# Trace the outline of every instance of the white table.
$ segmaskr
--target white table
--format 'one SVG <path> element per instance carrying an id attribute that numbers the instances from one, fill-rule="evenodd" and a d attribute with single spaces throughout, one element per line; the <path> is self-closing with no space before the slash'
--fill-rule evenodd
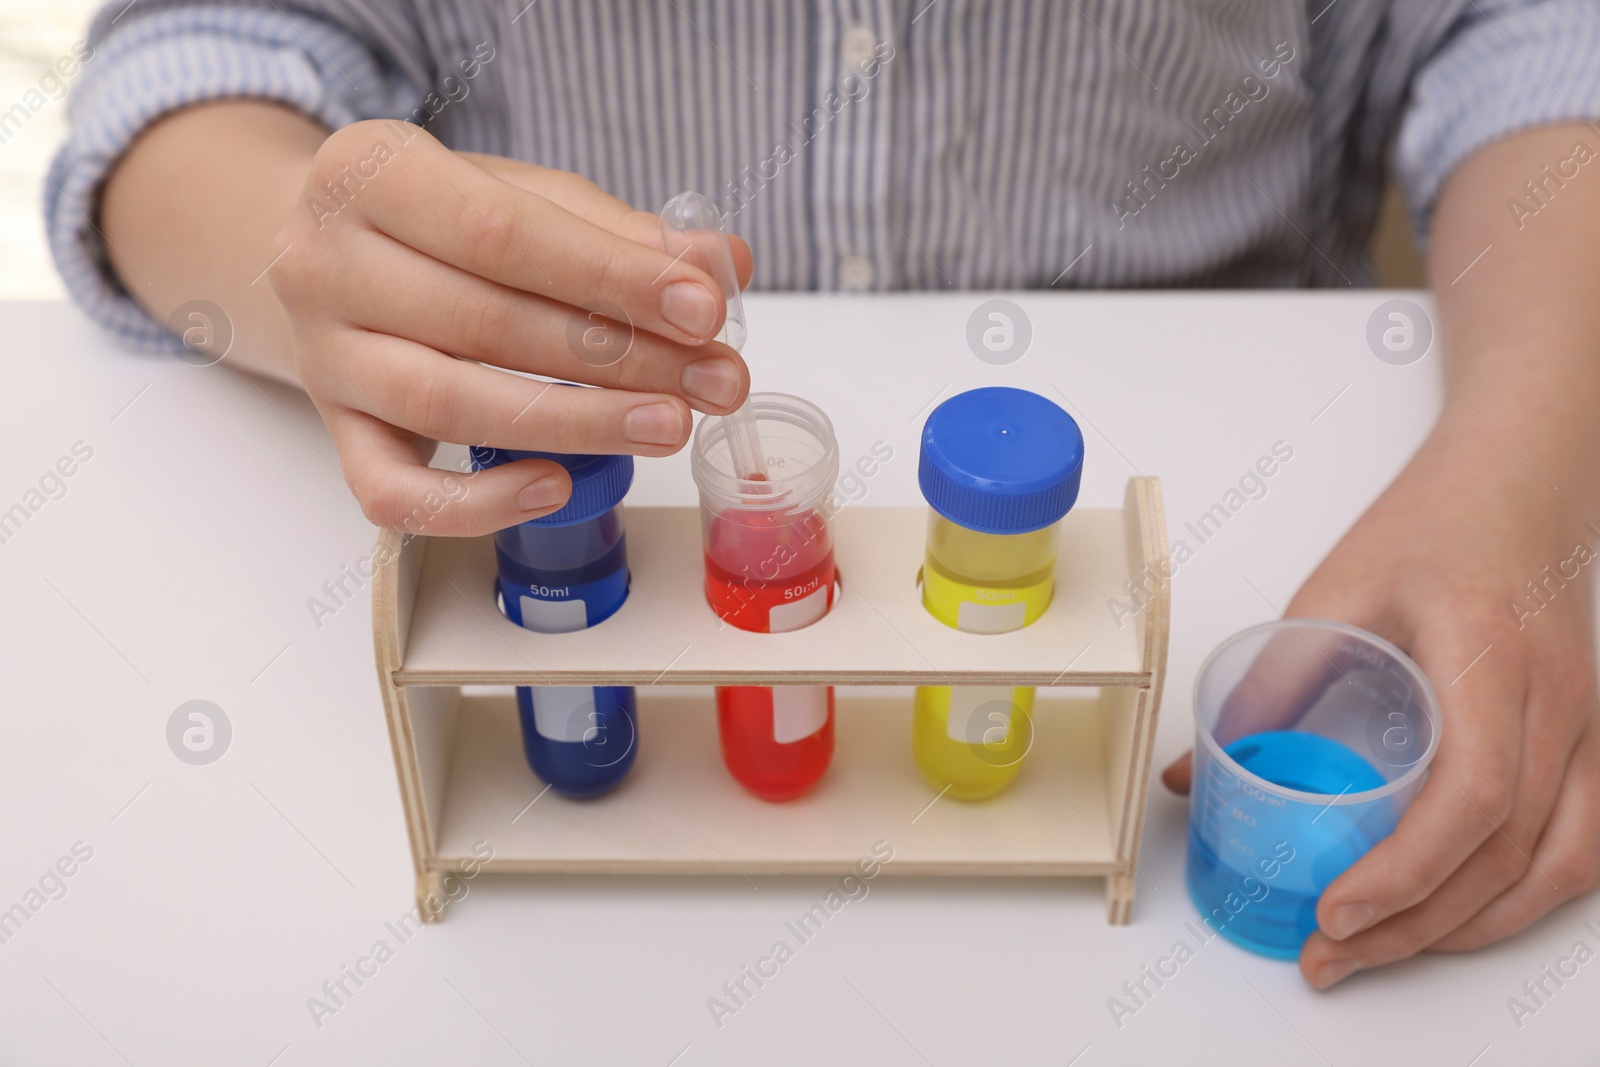
<path id="1" fill-rule="evenodd" d="M 1293 969 L 1212 941 L 1117 1027 L 1107 1003 L 1182 938 L 1193 913 L 1182 887 L 1185 802 L 1153 786 L 1133 925 L 1107 926 L 1099 881 L 875 879 L 717 1028 L 706 1003 L 779 940 L 836 879 L 650 879 L 479 877 L 441 923 L 403 941 L 387 927 L 413 904 L 405 833 L 374 673 L 365 591 L 317 627 L 306 601 L 369 551 L 374 533 L 346 492 L 320 421 L 302 396 L 227 371 L 123 352 L 63 304 L 6 304 L 1 511 L 82 440 L 94 453 L 0 548 L 0 642 L 5 668 L 0 906 L 40 904 L 0 947 L 0 1062 L 65 1064 L 636 1063 L 1447 1064 L 1579 1063 L 1599 1049 L 1600 963 L 1586 967 L 1518 1030 L 1505 1002 L 1581 939 L 1599 948 L 1600 902 L 1580 899 L 1509 942 L 1469 956 L 1428 957 L 1313 994 Z M 920 418 L 936 397 L 979 384 L 1014 384 L 1065 397 L 1088 437 L 1082 503 L 1115 506 L 1130 473 L 1161 477 L 1174 539 L 1280 440 L 1294 456 L 1179 572 L 1158 767 L 1188 746 L 1194 669 L 1222 636 L 1270 616 L 1420 441 L 1441 400 L 1437 352 L 1406 368 L 1380 363 L 1364 342 L 1368 314 L 1391 293 L 1015 296 L 1034 324 L 1032 350 L 1010 367 L 980 363 L 964 340 L 979 294 L 751 299 L 752 359 L 760 386 L 812 397 L 833 416 L 846 462 L 886 439 L 896 455 L 871 481 L 865 504 L 913 504 Z M 234 731 L 226 755 L 206 767 L 182 763 L 167 746 L 168 717 L 193 698 L 223 707 Z M 692 501 L 686 460 L 642 461 L 630 503 Z M 382 940 L 395 950 L 317 1023 L 307 1003 Z M 81 840 L 64 897 L 26 895 Z M 861 827 L 864 847 L 894 828 Z"/>

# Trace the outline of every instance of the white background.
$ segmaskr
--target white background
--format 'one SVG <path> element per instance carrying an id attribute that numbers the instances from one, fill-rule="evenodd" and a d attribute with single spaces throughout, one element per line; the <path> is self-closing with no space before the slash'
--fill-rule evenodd
<path id="1" fill-rule="evenodd" d="M 64 291 L 53 269 L 45 243 L 40 209 L 47 163 L 66 133 L 66 102 L 46 97 L 49 101 L 0 146 L 0 295 L 19 298 L 59 296 Z M 40 76 L 62 56 L 70 55 L 72 43 L 82 37 L 96 0 L 5 0 L 0 6 L 0 111 L 8 111 L 31 90 L 38 89 Z"/>

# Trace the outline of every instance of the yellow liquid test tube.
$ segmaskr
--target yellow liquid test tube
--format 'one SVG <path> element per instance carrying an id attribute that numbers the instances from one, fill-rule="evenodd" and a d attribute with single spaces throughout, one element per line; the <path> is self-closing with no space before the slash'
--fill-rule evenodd
<path id="1" fill-rule="evenodd" d="M 973 633 L 998 634 L 1019 629 L 1037 620 L 1051 603 L 1056 565 L 1057 524 L 1076 500 L 1083 452 L 1081 432 L 1067 413 L 1043 397 L 1017 389 L 991 388 L 960 394 L 936 408 L 925 427 L 919 481 L 932 507 L 922 581 L 923 604 L 930 614 L 950 627 Z M 922 687 L 916 689 L 911 746 L 919 769 L 932 786 L 959 800 L 978 800 L 997 794 L 1014 779 L 1032 743 L 1033 687 Z"/>

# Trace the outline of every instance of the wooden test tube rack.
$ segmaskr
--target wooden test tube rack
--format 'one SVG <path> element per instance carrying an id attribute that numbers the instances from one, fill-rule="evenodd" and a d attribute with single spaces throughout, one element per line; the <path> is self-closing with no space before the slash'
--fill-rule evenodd
<path id="1" fill-rule="evenodd" d="M 1061 523 L 1057 585 L 1051 606 L 1035 624 L 1004 636 L 960 633 L 937 622 L 922 608 L 916 584 L 924 552 L 926 508 L 844 508 L 832 521 L 842 593 L 826 618 L 804 629 L 779 635 L 751 634 L 721 623 L 705 603 L 698 509 L 630 507 L 626 513 L 632 588 L 624 608 L 594 628 L 558 636 L 525 631 L 503 618 L 495 604 L 493 540 L 381 536 L 372 601 L 376 658 L 422 905 L 481 839 L 494 847 L 485 871 L 520 873 L 724 875 L 837 874 L 880 837 L 895 848 L 885 872 L 899 875 L 1104 876 L 1111 923 L 1128 922 L 1168 640 L 1167 544 L 1158 481 L 1131 478 L 1122 509 L 1073 509 Z M 915 768 L 910 748 L 911 694 L 837 695 L 834 764 L 812 793 L 787 804 L 768 804 L 745 793 L 722 767 L 712 698 L 671 688 L 723 684 L 881 686 L 941 684 L 1099 687 L 1098 698 L 1037 694 L 1034 744 L 1016 780 L 1000 796 L 978 803 L 939 799 Z M 528 807 L 542 787 L 525 762 L 513 699 L 462 694 L 461 686 L 540 685 L 638 685 L 640 751 L 628 780 L 604 798 L 572 802 L 550 792 Z M 1143 610 L 1119 617 L 1109 604 L 1127 602 L 1130 579 L 1143 597 Z"/>

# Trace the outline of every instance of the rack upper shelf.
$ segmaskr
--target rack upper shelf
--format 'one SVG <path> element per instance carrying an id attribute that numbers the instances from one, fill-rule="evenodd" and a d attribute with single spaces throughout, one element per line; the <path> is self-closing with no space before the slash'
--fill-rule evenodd
<path id="1" fill-rule="evenodd" d="M 633 575 L 629 600 L 613 617 L 588 630 L 552 635 L 523 630 L 500 615 L 494 595 L 495 563 L 491 539 L 410 538 L 386 530 L 380 543 L 375 625 L 396 685 L 573 684 L 872 684 L 1149 685 L 1157 658 L 1155 617 L 1166 613 L 1164 585 L 1145 595 L 1146 610 L 1114 614 L 1111 604 L 1129 602 L 1125 583 L 1143 586 L 1167 552 L 1158 484 L 1153 478 L 1130 479 L 1124 509 L 1074 509 L 1062 523 L 1056 593 L 1047 613 L 1024 630 L 1002 635 L 965 634 L 941 625 L 922 608 L 916 584 L 925 538 L 925 508 L 845 508 L 832 519 L 841 594 L 827 617 L 805 629 L 778 635 L 748 633 L 722 623 L 705 603 L 698 509 L 694 508 L 631 508 L 626 511 L 628 553 Z"/>

